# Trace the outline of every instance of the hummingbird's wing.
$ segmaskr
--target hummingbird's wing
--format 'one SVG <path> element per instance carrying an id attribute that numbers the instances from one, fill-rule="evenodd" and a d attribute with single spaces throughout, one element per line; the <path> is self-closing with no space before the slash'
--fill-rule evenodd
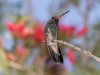
<path id="1" fill-rule="evenodd" d="M 60 48 L 58 49 L 59 53 L 59 55 L 57 54 L 52 50 L 50 50 L 52 49 L 48 46 L 47 45 L 49 53 L 54 62 L 58 64 L 61 63 L 63 63 L 63 58 L 61 53 Z"/>
<path id="2" fill-rule="evenodd" d="M 60 48 L 59 43 L 56 45 L 58 45 L 59 57 L 61 63 L 63 63 L 63 58 Z M 60 37 L 59 34 L 59 29 L 58 27 L 57 35 L 57 39 L 58 41 Z"/>
<path id="3" fill-rule="evenodd" d="M 51 42 L 50 41 L 48 45 L 48 40 L 47 42 L 47 47 L 50 55 L 54 62 L 59 63 L 63 63 L 63 59 L 60 49 L 59 45 L 55 42 L 53 43 Z M 51 37 L 50 34 L 51 36 L 50 31 L 48 36 L 50 37 L 45 38 L 45 41 L 50 39 L 52 39 L 52 35 Z M 53 40 L 57 40 L 58 38 L 58 31 L 56 31 L 56 38 Z M 49 44 L 51 43 L 52 45 Z M 53 46 L 53 44 L 54 44 L 54 45 Z"/>

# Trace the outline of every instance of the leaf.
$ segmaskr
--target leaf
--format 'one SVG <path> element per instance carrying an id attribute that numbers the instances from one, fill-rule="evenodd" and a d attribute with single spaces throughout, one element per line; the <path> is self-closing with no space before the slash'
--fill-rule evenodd
<path id="1" fill-rule="evenodd" d="M 12 14 L 8 14 L 9 17 L 15 21 L 17 20 L 17 19 L 15 15 L 11 13 Z"/>
<path id="2" fill-rule="evenodd" d="M 80 5 L 79 4 L 79 0 L 69 0 L 76 6 Z"/>
<path id="3" fill-rule="evenodd" d="M 97 23 L 93 25 L 93 29 L 98 30 L 100 30 L 100 22 Z"/>

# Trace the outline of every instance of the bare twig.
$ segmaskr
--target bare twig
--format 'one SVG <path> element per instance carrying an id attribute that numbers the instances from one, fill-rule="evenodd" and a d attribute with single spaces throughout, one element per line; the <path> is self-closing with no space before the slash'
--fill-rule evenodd
<path id="1" fill-rule="evenodd" d="M 31 20 L 32 20 L 34 16 L 33 13 L 32 6 L 30 0 L 26 0 L 28 6 L 29 12 L 29 16 L 30 14 Z"/>
<path id="2" fill-rule="evenodd" d="M 90 53 L 89 51 L 83 50 L 80 48 L 74 45 L 64 41 L 60 40 L 54 40 L 54 41 L 65 45 L 78 51 L 92 58 L 98 62 L 100 62 L 100 58 L 99 58 L 96 56 Z"/>
<path id="3" fill-rule="evenodd" d="M 88 50 L 90 50 L 88 51 L 92 53 L 95 49 L 95 48 L 100 39 L 100 30 L 99 30 L 94 39 L 92 44 L 91 45 Z M 83 55 L 84 56 L 83 59 L 85 59 L 81 61 L 84 62 L 82 61 L 86 62 L 87 66 L 88 64 L 88 60 L 89 58 L 88 57 Z"/>
<path id="4" fill-rule="evenodd" d="M 94 50 L 96 46 L 100 39 L 100 30 L 99 30 L 95 37 L 93 41 L 93 44 L 90 46 L 89 51 L 92 53 Z"/>
<path id="5" fill-rule="evenodd" d="M 55 13 L 54 10 L 55 2 L 56 1 L 52 0 L 49 8 L 50 14 L 52 17 Z"/>
<path id="6" fill-rule="evenodd" d="M 24 66 L 14 62 L 9 62 L 9 66 L 16 69 L 27 72 L 29 75 L 37 75 L 37 73 L 31 70 Z"/>

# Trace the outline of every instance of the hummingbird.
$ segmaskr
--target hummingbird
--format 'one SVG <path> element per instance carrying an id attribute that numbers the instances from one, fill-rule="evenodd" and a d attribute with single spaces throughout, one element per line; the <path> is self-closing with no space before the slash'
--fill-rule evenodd
<path id="1" fill-rule="evenodd" d="M 44 29 L 44 36 L 45 42 L 47 46 L 49 53 L 54 62 L 58 64 L 60 63 L 63 64 L 63 57 L 58 43 L 56 42 L 54 42 L 54 40 L 58 40 L 59 38 L 59 31 L 58 27 L 59 19 L 64 15 L 70 11 L 68 11 L 64 13 L 59 16 L 55 16 L 50 19 L 47 23 L 45 28 Z"/>

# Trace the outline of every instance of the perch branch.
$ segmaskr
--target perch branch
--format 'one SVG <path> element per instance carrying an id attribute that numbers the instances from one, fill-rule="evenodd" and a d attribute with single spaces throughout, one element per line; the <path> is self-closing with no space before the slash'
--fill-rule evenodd
<path id="1" fill-rule="evenodd" d="M 88 51 L 84 50 L 83 50 L 80 48 L 74 45 L 64 41 L 60 40 L 54 40 L 55 42 L 60 43 L 65 45 L 78 51 L 92 58 L 98 62 L 100 62 L 100 58 L 99 58 Z"/>

